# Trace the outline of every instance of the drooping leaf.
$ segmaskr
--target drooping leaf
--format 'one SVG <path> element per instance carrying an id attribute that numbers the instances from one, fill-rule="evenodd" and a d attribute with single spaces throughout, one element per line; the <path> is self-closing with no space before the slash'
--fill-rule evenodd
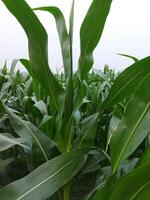
<path id="1" fill-rule="evenodd" d="M 52 195 L 61 187 L 66 183 L 80 170 L 83 165 L 84 161 L 85 160 L 84 155 L 86 155 L 90 149 L 91 148 L 83 148 L 57 157 L 45 163 L 39 167 L 31 173 L 25 177 L 8 185 L 0 190 L 0 194 L 1 200 L 5 200 L 10 198 L 11 195 L 11 200 L 30 200 L 34 199 L 38 200 L 45 199 L 49 198 Z"/>
<path id="2" fill-rule="evenodd" d="M 55 143 L 46 135 L 35 126 L 29 122 L 23 120 L 14 113 L 13 113 L 11 109 L 5 106 L 5 110 L 9 117 L 9 119 L 13 128 L 17 134 L 27 142 L 31 148 L 32 144 L 32 143 L 38 147 L 42 155 L 46 161 L 50 158 L 51 158 L 52 150 L 54 150 L 56 147 Z"/>
<path id="3" fill-rule="evenodd" d="M 38 110 L 36 111 L 38 112 L 43 116 L 47 114 L 47 107 L 45 103 L 46 102 L 44 102 L 41 100 L 37 102 L 33 105 L 34 110 Z"/>
<path id="4" fill-rule="evenodd" d="M 124 114 L 120 122 L 115 130 L 112 134 L 112 137 L 110 142 L 111 152 L 111 161 L 113 173 L 116 172 L 116 171 L 122 160 L 123 160 L 133 153 L 140 144 L 144 139 L 149 132 L 150 130 L 149 126 L 150 116 L 150 96 L 146 89 L 144 89 L 148 87 L 146 86 L 150 84 L 150 72 L 141 83 L 139 87 L 137 89 L 134 94 L 130 99 Z"/>
<path id="5" fill-rule="evenodd" d="M 21 146 L 21 147 L 29 149 L 29 147 L 23 144 L 24 140 L 20 138 L 15 138 L 9 134 L 4 133 L 2 134 L 1 132 L 0 137 L 0 152 L 4 151 L 16 145 Z"/>
<path id="6" fill-rule="evenodd" d="M 93 0 L 91 5 L 83 22 L 81 26 L 80 35 L 80 43 L 81 51 L 79 61 L 79 73 L 82 80 L 87 74 L 91 68 L 93 64 L 94 60 L 93 59 L 93 52 L 99 41 L 101 37 L 104 27 L 107 17 L 109 13 L 110 8 L 112 1 L 113 0 Z"/>
<path id="7" fill-rule="evenodd" d="M 118 54 L 118 55 L 126 57 L 131 59 L 135 62 L 139 61 L 140 60 L 135 57 L 130 55 L 124 54 Z"/>
<path id="8" fill-rule="evenodd" d="M 44 28 L 32 10 L 24 0 L 20 0 L 20 1 L 16 0 L 12 1 L 13 0 L 2 0 L 2 1 L 6 6 L 10 12 L 14 15 L 22 26 L 26 33 L 28 38 L 29 44 L 29 52 L 30 62 L 32 69 L 32 71 L 35 75 L 38 80 L 45 88 L 47 92 L 48 93 L 49 93 L 55 104 L 57 111 L 61 114 L 62 107 L 63 101 L 62 102 L 63 96 L 63 90 L 52 73 L 49 67 L 48 60 L 47 40 L 48 40 L 47 34 Z"/>

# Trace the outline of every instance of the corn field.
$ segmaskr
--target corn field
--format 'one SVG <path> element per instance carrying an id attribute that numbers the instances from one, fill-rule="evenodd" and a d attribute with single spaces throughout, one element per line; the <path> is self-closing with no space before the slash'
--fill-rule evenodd
<path id="1" fill-rule="evenodd" d="M 121 72 L 116 72 L 105 65 L 103 70 L 96 70 L 92 67 L 94 62 L 93 53 L 100 41 L 113 0 L 93 0 L 82 23 L 80 30 L 80 53 L 77 71 L 73 71 L 73 42 L 74 28 L 74 7 L 75 1 L 73 0 L 70 14 L 69 31 L 63 14 L 59 8 L 53 6 L 36 8 L 32 8 L 23 0 L 2 0 L 7 9 L 20 24 L 24 30 L 28 39 L 28 46 L 29 60 L 22 58 L 13 60 L 10 68 L 5 62 L 0 71 L 0 200 L 150 200 L 150 95 L 149 91 L 150 79 L 150 56 L 141 60 L 129 55 L 119 54 L 133 60 L 133 64 Z M 53 73 L 48 61 L 48 33 L 35 13 L 44 11 L 49 13 L 56 21 L 56 33 L 59 37 L 64 69 L 64 73 Z M 23 73 L 15 68 L 17 64 L 23 65 L 27 72 Z"/>

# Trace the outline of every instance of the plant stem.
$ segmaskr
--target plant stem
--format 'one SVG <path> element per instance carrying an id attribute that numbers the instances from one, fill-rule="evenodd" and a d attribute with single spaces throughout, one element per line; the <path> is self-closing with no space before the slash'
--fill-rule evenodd
<path id="1" fill-rule="evenodd" d="M 64 200 L 69 200 L 70 198 L 70 183 L 67 183 L 64 187 Z"/>

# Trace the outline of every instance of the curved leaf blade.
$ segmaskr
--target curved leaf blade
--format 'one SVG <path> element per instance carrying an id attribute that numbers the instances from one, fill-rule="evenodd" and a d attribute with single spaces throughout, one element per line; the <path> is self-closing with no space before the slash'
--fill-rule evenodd
<path id="1" fill-rule="evenodd" d="M 70 47 L 71 49 L 70 42 L 70 38 L 67 29 L 65 19 L 63 14 L 59 8 L 52 6 L 48 6 L 50 7 L 44 7 L 34 8 L 33 10 L 47 11 L 47 12 L 51 13 L 54 17 L 56 22 L 56 26 L 59 37 L 63 59 L 64 66 L 65 72 L 66 77 L 69 77 L 71 73 L 72 69 L 71 68 L 71 60 Z"/>
<path id="2" fill-rule="evenodd" d="M 150 96 L 146 89 L 144 89 L 148 87 L 146 86 L 150 84 L 150 72 L 141 83 L 139 87 L 137 89 L 135 93 L 129 101 L 127 107 L 123 116 L 115 131 L 113 132 L 112 137 L 110 143 L 111 153 L 112 163 L 111 161 L 113 173 L 115 173 L 118 167 L 122 160 L 123 160 L 133 153 L 140 144 L 144 139 L 149 132 L 150 109 Z"/>
<path id="3" fill-rule="evenodd" d="M 135 62 L 136 62 L 140 60 L 135 57 L 130 55 L 124 54 L 118 54 L 118 55 L 129 58 L 133 60 Z"/>
<path id="4" fill-rule="evenodd" d="M 4 151 L 16 145 L 17 145 L 24 148 L 29 149 L 30 149 L 30 148 L 22 143 L 25 141 L 20 138 L 15 138 L 9 134 L 3 133 L 4 134 L 0 134 L 0 152 Z"/>
<path id="5" fill-rule="evenodd" d="M 39 167 L 31 173 L 25 177 L 8 185 L 0 190 L 0 194 L 1 200 L 5 200 L 10 198 L 11 195 L 11 200 L 30 200 L 34 199 L 38 200 L 45 199 L 49 198 L 52 195 L 61 187 L 65 184 L 80 170 L 83 165 L 85 158 L 84 160 L 84 155 L 86 155 L 90 149 L 91 148 L 82 148 L 70 153 L 64 154 L 53 159 L 45 163 Z"/>
<path id="6" fill-rule="evenodd" d="M 104 187 L 103 187 L 98 191 L 93 199 L 94 200 L 104 199 L 107 200 L 120 200 L 118 199 L 125 200 L 148 200 L 150 195 L 150 175 L 149 170 L 150 166 L 150 162 L 149 162 L 147 163 L 146 163 L 140 167 L 137 168 L 131 172 L 125 175 L 118 180 L 114 180 L 110 182 L 110 181 L 112 178 L 112 177 L 107 181 Z"/>
<path id="7" fill-rule="evenodd" d="M 132 200 L 145 200 L 149 198 L 150 196 L 150 173 L 149 175 L 150 162 L 136 169 L 132 172 L 124 176 L 117 182 L 116 181 L 115 188 L 112 192 L 109 199 L 112 200 L 120 199 L 125 200 L 127 199 Z"/>
<path id="8" fill-rule="evenodd" d="M 26 141 L 27 141 L 30 147 L 32 146 L 32 143 L 36 145 L 40 150 L 41 154 L 42 154 L 46 161 L 50 159 L 48 158 L 51 158 L 52 154 L 51 156 L 52 149 L 55 149 L 56 147 L 55 143 L 46 135 L 40 130 L 35 126 L 29 122 L 25 121 L 20 118 L 14 113 L 13 113 L 11 109 L 5 106 L 5 110 L 9 117 L 10 122 L 13 128 L 18 135 Z"/>
<path id="9" fill-rule="evenodd" d="M 24 0 L 20 0 L 20 1 L 16 0 L 12 1 L 13 0 L 2 0 L 2 1 L 6 6 L 8 9 L 16 18 L 22 26 L 25 31 L 28 38 L 30 63 L 32 67 L 32 71 L 35 75 L 40 83 L 46 88 L 48 95 L 49 93 L 54 102 L 57 110 L 60 114 L 61 113 L 62 107 L 62 101 L 64 93 L 63 90 L 52 73 L 49 67 L 48 60 L 48 52 L 47 48 L 48 38 L 47 34 L 44 28 L 32 10 Z"/>
<path id="10" fill-rule="evenodd" d="M 150 56 L 149 56 L 135 63 L 123 71 L 117 78 L 111 89 L 109 94 L 105 101 L 102 103 L 101 108 L 103 110 L 108 107 L 113 105 L 119 102 L 132 95 L 136 89 L 139 85 L 142 80 L 144 79 L 148 72 L 150 72 Z"/>

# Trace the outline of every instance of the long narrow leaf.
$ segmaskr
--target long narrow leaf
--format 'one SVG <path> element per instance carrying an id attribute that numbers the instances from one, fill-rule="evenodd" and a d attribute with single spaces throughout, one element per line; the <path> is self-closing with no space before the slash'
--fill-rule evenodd
<path id="1" fill-rule="evenodd" d="M 135 62 L 140 61 L 135 57 L 130 55 L 124 54 L 118 54 L 118 55 L 129 58 L 133 60 Z"/>
<path id="2" fill-rule="evenodd" d="M 102 110 L 123 100 L 126 98 L 130 97 L 133 94 L 140 83 L 145 77 L 150 70 L 150 57 L 147 57 L 135 63 L 123 71 L 117 78 L 110 91 L 108 96 L 101 106 L 101 108 Z"/>
<path id="3" fill-rule="evenodd" d="M 98 191 L 93 199 L 94 200 L 98 200 L 102 199 L 109 200 L 149 200 L 150 194 L 150 175 L 149 170 L 150 166 L 150 162 L 148 162 L 129 173 L 130 174 L 125 175 L 122 177 L 117 181 L 110 182 L 110 179 L 103 188 Z"/>
<path id="4" fill-rule="evenodd" d="M 0 152 L 4 151 L 16 145 L 21 146 L 21 147 L 29 149 L 29 147 L 21 143 L 25 142 L 24 141 L 24 140 L 20 138 L 15 138 L 10 135 L 11 134 L 2 133 L 4 134 L 0 134 Z"/>
<path id="5" fill-rule="evenodd" d="M 56 147 L 55 143 L 46 135 L 35 126 L 29 122 L 25 121 L 20 118 L 14 113 L 13 113 L 11 109 L 5 106 L 5 110 L 9 117 L 9 119 L 13 128 L 18 135 L 26 141 L 28 142 L 29 146 L 32 146 L 32 143 L 36 145 L 40 150 L 41 154 L 42 154 L 46 161 L 52 156 L 51 154 L 53 149 L 57 148 Z"/>
<path id="6" fill-rule="evenodd" d="M 48 39 L 47 34 L 44 28 L 32 10 L 24 0 L 2 0 L 2 1 L 6 6 L 10 12 L 14 15 L 22 26 L 26 33 L 28 38 L 29 44 L 29 55 L 33 73 L 34 73 L 37 78 L 41 84 L 45 87 L 47 91 L 50 95 L 54 102 L 58 112 L 61 113 L 62 107 L 63 90 L 62 89 L 56 80 L 49 67 L 48 62 L 48 58 L 47 41 Z"/>
<path id="7" fill-rule="evenodd" d="M 59 156 L 54 159 L 49 161 L 42 165 L 34 171 L 27 176 L 17 181 L 12 183 L 5 187 L 0 190 L 0 196 L 1 200 L 5 200 L 10 198 L 11 196 L 11 200 L 31 200 L 35 199 L 37 200 L 46 199 L 50 197 L 52 195 L 61 187 L 66 183 L 79 171 L 83 164 L 84 159 L 84 155 L 86 155 L 90 149 L 88 148 L 84 148 L 76 151 Z"/>
<path id="8" fill-rule="evenodd" d="M 52 7 L 41 7 L 33 9 L 33 10 L 37 10 L 46 11 L 50 13 L 54 16 L 56 22 L 56 26 L 59 37 L 60 45 L 61 43 L 61 48 L 63 59 L 64 66 L 66 77 L 69 77 L 71 72 L 71 64 L 70 45 L 70 39 L 66 26 L 65 18 L 64 18 L 63 14 L 59 8 L 50 6 Z"/>
<path id="9" fill-rule="evenodd" d="M 150 97 L 149 92 L 145 89 L 150 83 L 150 73 L 149 73 L 142 82 L 131 99 L 130 100 L 128 104 L 123 117 L 122 118 L 115 131 L 113 132 L 110 144 L 111 150 L 112 167 L 113 173 L 116 172 L 117 169 L 122 160 L 123 160 L 133 153 L 140 144 L 144 139 L 149 132 L 150 130 L 149 124 L 150 118 Z"/>
<path id="10" fill-rule="evenodd" d="M 112 0 L 93 0 L 91 5 L 83 22 L 81 27 L 80 34 L 80 41 L 81 51 L 79 61 L 79 72 L 82 80 L 85 77 L 91 68 L 93 64 L 94 60 L 93 59 L 93 52 L 99 41 L 101 37 L 104 27 L 107 17 L 109 13 Z"/>

